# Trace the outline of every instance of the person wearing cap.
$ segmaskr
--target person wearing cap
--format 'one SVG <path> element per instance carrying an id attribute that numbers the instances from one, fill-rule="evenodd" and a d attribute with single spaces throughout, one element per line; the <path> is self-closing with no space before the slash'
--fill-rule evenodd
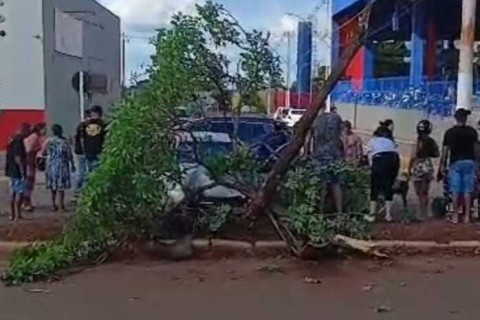
<path id="1" fill-rule="evenodd" d="M 460 108 L 455 112 L 454 117 L 456 121 L 455 126 L 446 131 L 444 136 L 442 152 L 438 173 L 438 180 L 443 179 L 443 172 L 448 162 L 448 176 L 449 186 L 453 199 L 453 215 L 451 221 L 453 223 L 458 223 L 460 210 L 463 206 L 464 223 L 469 223 L 471 219 L 471 213 L 472 197 L 475 192 L 476 169 L 475 154 L 476 145 L 478 142 L 478 135 L 476 130 L 472 127 L 467 125 L 467 119 L 471 112 L 468 110 Z"/>
<path id="2" fill-rule="evenodd" d="M 423 219 L 432 217 L 431 213 L 429 210 L 429 196 L 430 184 L 434 177 L 434 165 L 432 159 L 439 157 L 439 148 L 436 142 L 430 135 L 433 129 L 430 121 L 425 119 L 420 121 L 417 125 L 416 129 L 417 133 L 417 138 L 413 147 L 410 159 L 408 171 L 409 177 L 412 178 L 416 194 L 418 198 L 418 218 Z"/>

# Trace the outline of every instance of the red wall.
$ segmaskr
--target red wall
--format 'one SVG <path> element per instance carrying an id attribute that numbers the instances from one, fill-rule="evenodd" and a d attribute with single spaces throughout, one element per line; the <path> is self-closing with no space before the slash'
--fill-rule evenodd
<path id="1" fill-rule="evenodd" d="M 436 44 L 438 36 L 437 35 L 437 29 L 434 19 L 429 19 L 427 26 L 427 50 L 426 57 L 427 55 L 426 62 L 426 74 L 430 79 L 434 78 L 437 72 L 437 51 Z"/>
<path id="2" fill-rule="evenodd" d="M 357 53 L 352 60 L 348 66 L 345 72 L 345 76 L 350 78 L 355 89 L 359 92 L 363 87 L 363 81 L 365 74 L 365 49 L 363 46 Z M 354 19 L 340 24 L 343 26 L 340 30 L 340 55 L 343 54 L 344 49 L 348 47 L 349 43 L 351 43 L 355 34 L 358 23 L 358 19 Z"/>
<path id="3" fill-rule="evenodd" d="M 309 108 L 311 104 L 311 98 L 310 93 L 301 93 L 299 94 L 295 92 L 290 93 L 290 106 L 292 106 L 300 108 Z M 275 101 L 275 106 L 274 104 L 275 109 L 279 107 L 284 107 L 287 105 L 286 100 L 287 96 L 286 91 L 278 91 L 276 92 Z"/>
<path id="4" fill-rule="evenodd" d="M 14 134 L 21 124 L 25 122 L 33 125 L 37 123 L 45 121 L 45 114 L 44 110 L 0 110 L 0 150 L 5 150 L 6 148 L 8 139 Z"/>

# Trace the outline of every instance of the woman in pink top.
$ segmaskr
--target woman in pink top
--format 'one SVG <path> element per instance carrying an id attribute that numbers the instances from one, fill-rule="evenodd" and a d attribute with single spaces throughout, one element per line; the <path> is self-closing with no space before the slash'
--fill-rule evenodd
<path id="1" fill-rule="evenodd" d="M 345 149 L 345 160 L 349 163 L 357 165 L 361 163 L 363 155 L 363 146 L 362 139 L 357 135 L 353 131 L 351 122 L 347 120 L 348 121 L 344 121 L 345 137 L 344 136 L 345 141 L 344 145 Z"/>
<path id="2" fill-rule="evenodd" d="M 36 163 L 37 159 L 41 154 L 46 134 L 46 123 L 37 123 L 34 127 L 30 135 L 27 136 L 24 140 L 25 147 L 27 155 L 26 185 L 25 189 L 24 198 L 24 207 L 26 211 L 33 211 L 32 201 L 31 199 L 35 184 L 36 170 L 37 172 Z"/>

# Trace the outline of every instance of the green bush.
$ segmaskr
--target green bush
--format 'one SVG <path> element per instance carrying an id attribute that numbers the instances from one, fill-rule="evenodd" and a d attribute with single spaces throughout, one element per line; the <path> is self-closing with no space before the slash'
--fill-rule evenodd
<path id="1" fill-rule="evenodd" d="M 364 213 L 368 209 L 369 175 L 368 170 L 344 163 L 323 167 L 317 167 L 310 161 L 300 161 L 287 174 L 285 181 L 282 185 L 280 195 L 277 199 L 278 204 L 284 208 L 284 214 L 279 216 L 295 234 L 314 245 L 323 245 L 331 242 L 334 236 L 338 234 L 360 238 L 368 237 L 371 225 L 364 220 Z M 343 192 L 344 212 L 340 214 L 334 212 L 332 195 L 327 193 L 327 184 L 333 175 L 338 176 Z"/>

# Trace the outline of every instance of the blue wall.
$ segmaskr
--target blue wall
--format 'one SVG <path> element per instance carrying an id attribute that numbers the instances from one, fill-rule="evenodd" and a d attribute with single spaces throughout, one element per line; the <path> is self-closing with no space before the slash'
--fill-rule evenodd
<path id="1" fill-rule="evenodd" d="M 298 27 L 297 50 L 297 92 L 310 92 L 311 88 L 312 60 L 312 24 L 309 22 L 299 22 Z"/>
<path id="2" fill-rule="evenodd" d="M 332 2 L 332 14 L 335 15 L 339 13 L 341 11 L 363 0 L 331 0 Z"/>

